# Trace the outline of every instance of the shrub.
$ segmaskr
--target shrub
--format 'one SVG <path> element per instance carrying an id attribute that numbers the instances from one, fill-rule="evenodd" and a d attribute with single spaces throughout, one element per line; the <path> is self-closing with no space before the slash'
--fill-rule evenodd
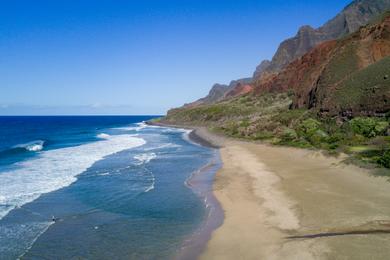
<path id="1" fill-rule="evenodd" d="M 295 130 L 289 128 L 285 128 L 282 133 L 281 138 L 283 142 L 286 142 L 291 141 L 297 138 L 298 136 Z"/>
<path id="2" fill-rule="evenodd" d="M 378 121 L 376 125 L 375 126 L 375 130 L 377 134 L 377 135 L 381 135 L 385 134 L 389 125 L 389 123 L 385 121 Z"/>
<path id="3" fill-rule="evenodd" d="M 298 126 L 299 133 L 305 136 L 310 136 L 316 133 L 317 130 L 319 130 L 321 123 L 314 119 L 310 118 L 305 120 Z"/>
<path id="4" fill-rule="evenodd" d="M 379 164 L 387 168 L 390 168 L 390 151 L 387 151 L 383 153 L 383 154 L 377 161 Z"/>
<path id="5" fill-rule="evenodd" d="M 338 132 L 339 133 L 335 133 L 329 136 L 329 139 L 328 137 L 327 142 L 331 144 L 332 143 L 336 143 L 342 141 L 345 137 L 342 133 Z"/>
<path id="6" fill-rule="evenodd" d="M 297 120 L 303 116 L 308 111 L 301 109 L 291 109 L 293 110 L 288 110 L 279 112 L 277 115 L 273 116 L 272 120 L 279 122 L 284 125 L 287 126 L 288 126 L 295 120 Z"/>
<path id="7" fill-rule="evenodd" d="M 353 132 L 356 134 L 362 135 L 369 138 L 374 137 L 378 135 L 383 135 L 388 127 L 388 122 L 384 121 L 379 121 L 376 119 L 367 117 L 365 118 L 361 117 L 357 117 L 353 119 L 349 122 L 349 123 Z"/>
<path id="8" fill-rule="evenodd" d="M 327 142 L 328 137 L 329 138 L 328 134 L 323 131 L 319 129 L 318 128 L 315 132 L 308 137 L 309 141 L 314 145 L 319 145 L 323 142 Z"/>
<path id="9" fill-rule="evenodd" d="M 271 132 L 265 131 L 258 131 L 258 132 L 254 134 L 252 138 L 255 140 L 262 140 L 269 139 L 273 137 L 273 134 Z"/>

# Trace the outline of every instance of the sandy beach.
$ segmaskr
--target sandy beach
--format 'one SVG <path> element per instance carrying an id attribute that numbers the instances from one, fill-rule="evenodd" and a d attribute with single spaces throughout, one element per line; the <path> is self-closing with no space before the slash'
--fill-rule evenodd
<path id="1" fill-rule="evenodd" d="M 203 128 L 198 128 L 195 135 L 220 148 L 223 166 L 216 175 L 214 186 L 214 194 L 222 206 L 225 216 L 223 224 L 214 231 L 205 251 L 201 255 L 200 259 L 390 259 L 390 184 L 385 177 L 375 177 L 366 170 L 342 163 L 342 158 L 326 157 L 317 151 L 274 146 L 227 139 L 212 134 Z"/>

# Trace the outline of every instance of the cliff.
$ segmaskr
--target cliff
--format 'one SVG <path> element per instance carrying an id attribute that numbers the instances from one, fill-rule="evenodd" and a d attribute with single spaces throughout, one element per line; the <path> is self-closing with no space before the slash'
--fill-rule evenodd
<path id="1" fill-rule="evenodd" d="M 389 101 L 390 80 L 387 78 L 390 73 L 390 15 L 388 11 L 378 23 L 362 27 L 356 32 L 338 40 L 329 41 L 321 44 L 291 63 L 279 73 L 266 80 L 261 79 L 255 82 L 255 92 L 259 94 L 270 91 L 278 92 L 291 90 L 294 94 L 293 108 L 317 108 L 323 113 L 357 115 L 361 114 L 372 115 L 390 110 Z"/>
<path id="2" fill-rule="evenodd" d="M 318 44 L 330 40 L 337 39 L 343 36 L 354 32 L 367 23 L 375 17 L 390 9 L 390 0 L 356 0 L 347 6 L 337 15 L 322 26 L 316 29 L 309 26 L 304 26 L 299 29 L 297 35 L 282 42 L 272 59 L 272 61 L 263 61 L 256 69 L 253 76 L 254 79 L 261 79 L 263 76 L 278 72 L 291 62 L 309 51 Z"/>

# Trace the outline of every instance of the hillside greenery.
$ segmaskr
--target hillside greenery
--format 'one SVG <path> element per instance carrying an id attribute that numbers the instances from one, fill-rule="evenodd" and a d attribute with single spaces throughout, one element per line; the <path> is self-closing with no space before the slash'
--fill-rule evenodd
<path id="1" fill-rule="evenodd" d="M 276 145 L 284 145 L 303 148 L 319 148 L 330 154 L 346 153 L 352 155 L 353 160 L 362 165 L 390 168 L 390 152 L 389 117 L 356 117 L 352 119 L 318 116 L 317 111 L 304 109 L 289 109 L 292 102 L 292 95 L 288 93 L 268 93 L 260 96 L 246 95 L 211 105 L 177 109 L 170 111 L 164 121 L 175 123 L 207 126 L 213 131 L 232 137 L 250 140 L 261 140 Z"/>

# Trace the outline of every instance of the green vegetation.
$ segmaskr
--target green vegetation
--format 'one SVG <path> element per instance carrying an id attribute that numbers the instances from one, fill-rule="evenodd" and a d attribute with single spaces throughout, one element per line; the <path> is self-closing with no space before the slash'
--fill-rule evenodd
<path id="1" fill-rule="evenodd" d="M 341 152 L 349 154 L 362 165 L 377 165 L 383 167 L 390 168 L 390 138 L 387 134 L 389 127 L 389 117 L 356 117 L 350 120 L 343 119 L 336 117 L 319 117 L 316 111 L 304 109 L 289 109 L 291 102 L 291 95 L 284 93 L 269 93 L 261 96 L 248 95 L 232 99 L 211 105 L 180 109 L 170 111 L 165 120 L 177 123 L 185 123 L 208 126 L 214 131 L 233 137 L 251 140 L 260 140 L 277 145 L 285 145 L 303 148 L 319 148 L 331 154 L 336 154 Z"/>
<path id="2" fill-rule="evenodd" d="M 259 95 L 249 94 L 206 105 L 189 106 L 172 110 L 164 120 L 174 123 L 207 126 L 216 131 L 232 137 L 253 140 L 260 140 L 277 145 L 286 145 L 307 148 L 318 148 L 333 154 L 342 153 L 350 154 L 351 161 L 358 162 L 362 165 L 374 165 L 382 169 L 390 168 L 390 96 L 390 59 L 388 52 L 389 31 L 385 24 L 379 28 L 367 26 L 364 30 L 346 36 L 329 45 L 329 49 L 318 49 L 327 53 L 315 55 L 315 52 L 301 61 L 304 63 L 296 69 L 290 67 L 270 80 L 275 81 L 275 87 L 265 87 L 269 92 Z M 255 82 L 255 92 L 263 91 L 263 87 L 259 82 Z M 290 83 L 290 92 L 275 93 L 279 88 L 286 89 Z M 371 61 L 374 56 L 383 57 L 377 61 Z M 390 14 L 389 12 L 382 16 L 381 21 Z M 291 107 L 300 107 L 303 109 L 291 109 Z M 296 102 L 291 104 L 294 97 Z M 294 75 L 295 70 L 298 74 Z"/>
<path id="3" fill-rule="evenodd" d="M 390 151 L 385 151 L 381 157 L 379 158 L 378 159 L 378 163 L 383 166 L 387 168 L 390 168 Z"/>
<path id="4" fill-rule="evenodd" d="M 356 117 L 349 122 L 352 130 L 355 134 L 362 135 L 367 138 L 374 137 L 380 135 L 384 135 L 388 127 L 389 123 L 386 121 L 381 121 L 375 118 L 370 118 Z"/>
<path id="5" fill-rule="evenodd" d="M 332 85 L 344 79 L 348 75 L 358 70 L 358 66 L 359 60 L 356 53 L 357 45 L 352 43 L 338 49 L 338 53 L 333 57 L 323 73 L 323 77 L 321 81 L 321 85 L 328 86 Z"/>
<path id="6" fill-rule="evenodd" d="M 390 86 L 390 57 L 386 57 L 362 70 L 355 72 L 342 82 L 339 85 L 330 98 L 338 108 L 344 110 L 348 109 L 353 110 L 361 107 L 365 107 L 369 109 L 381 109 L 386 108 L 389 96 Z M 376 100 L 376 103 L 371 101 Z"/>

